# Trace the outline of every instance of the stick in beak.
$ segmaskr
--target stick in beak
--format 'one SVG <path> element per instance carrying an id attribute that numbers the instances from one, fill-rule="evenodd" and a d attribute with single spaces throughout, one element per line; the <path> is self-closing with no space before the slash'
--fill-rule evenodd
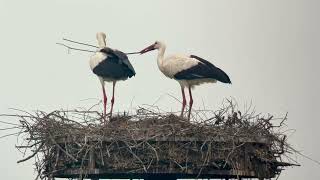
<path id="1" fill-rule="evenodd" d="M 155 50 L 155 44 L 153 44 L 140 51 L 140 54 L 143 54 L 150 51 Z"/>

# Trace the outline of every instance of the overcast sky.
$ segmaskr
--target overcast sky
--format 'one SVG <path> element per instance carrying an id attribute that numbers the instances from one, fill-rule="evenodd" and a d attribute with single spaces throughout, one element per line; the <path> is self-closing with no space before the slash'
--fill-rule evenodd
<path id="1" fill-rule="evenodd" d="M 64 108 L 86 107 L 101 99 L 101 91 L 99 82 L 88 66 L 91 53 L 75 52 L 68 54 L 65 49 L 55 44 L 64 37 L 80 41 L 96 44 L 95 34 L 99 31 L 106 32 L 108 46 L 127 52 L 139 50 L 160 39 L 167 44 L 167 54 L 174 53 L 194 54 L 207 59 L 228 73 L 233 84 L 229 85 L 219 83 L 203 85 L 194 90 L 194 108 L 202 108 L 204 103 L 207 109 L 219 109 L 224 98 L 233 97 L 241 104 L 252 102 L 258 112 L 269 113 L 281 118 L 288 111 L 288 129 L 296 129 L 295 133 L 290 133 L 289 142 L 303 153 L 320 161 L 319 120 L 318 114 L 320 97 L 319 92 L 320 26 L 319 15 L 320 1 L 305 0 L 218 0 L 137 0 L 133 1 L 115 0 L 111 1 L 103 0 L 49 0 L 19 0 L 0 0 L 0 113 L 15 113 L 8 108 L 16 108 L 30 111 L 38 109 L 48 111 Z M 115 111 L 122 111 L 143 104 L 151 104 L 162 96 L 157 105 L 167 111 L 180 111 L 180 104 L 166 94 L 168 93 L 180 98 L 180 89 L 178 84 L 162 75 L 156 64 L 156 51 L 142 56 L 129 56 L 137 73 L 135 77 L 127 81 L 118 83 L 116 95 Z M 1 179 L 34 179 L 33 162 L 15 164 L 22 156 L 15 149 L 16 137 L 0 139 L 0 165 Z M 320 166 L 304 158 L 298 156 L 301 167 L 289 168 L 282 173 L 280 180 L 305 179 L 320 179 Z M 107 94 L 111 92 L 111 84 L 107 84 Z M 0 130 L 0 136 L 6 134 Z"/>

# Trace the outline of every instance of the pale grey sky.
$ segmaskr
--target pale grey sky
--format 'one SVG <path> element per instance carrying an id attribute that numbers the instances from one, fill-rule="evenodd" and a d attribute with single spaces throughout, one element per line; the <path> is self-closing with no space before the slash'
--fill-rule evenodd
<path id="1" fill-rule="evenodd" d="M 137 0 L 133 1 L 115 0 L 111 1 L 101 0 L 68 0 L 33 0 L 27 1 L 19 0 L 0 0 L 0 80 L 1 84 L 0 95 L 0 113 L 14 113 L 8 108 L 17 108 L 30 111 L 38 109 L 48 111 L 63 108 L 72 108 L 87 106 L 97 100 L 81 101 L 90 98 L 101 99 L 100 83 L 90 70 L 88 62 L 90 54 L 79 52 L 66 53 L 65 49 L 55 44 L 63 37 L 96 44 L 95 33 L 103 30 L 107 35 L 107 45 L 127 52 L 141 49 L 157 40 L 161 40 L 167 43 L 167 54 L 174 53 L 194 54 L 207 59 L 228 73 L 233 84 L 227 85 L 221 83 L 204 85 L 194 90 L 195 108 L 200 108 L 204 102 L 207 109 L 217 109 L 225 97 L 235 97 L 240 105 L 252 101 L 258 112 L 267 113 L 280 117 L 289 112 L 288 128 L 297 130 L 288 141 L 298 149 L 315 159 L 320 160 L 319 122 L 318 114 L 320 97 L 319 90 L 320 27 L 319 15 L 320 1 L 314 0 L 241 0 L 152 0 Z M 142 56 L 131 56 L 131 61 L 137 73 L 136 77 L 127 81 L 118 83 L 115 111 L 122 111 L 129 108 L 132 100 L 134 107 L 143 104 L 151 104 L 163 95 L 162 99 L 157 105 L 162 109 L 175 111 L 180 109 L 180 104 L 165 94 L 169 93 L 180 98 L 179 84 L 161 75 L 156 63 L 156 51 Z M 0 165 L 1 179 L 34 179 L 33 162 L 15 164 L 22 157 L 14 148 L 16 138 L 0 139 Z M 320 166 L 302 157 L 298 157 L 301 167 L 289 168 L 282 173 L 280 180 L 303 179 L 320 179 Z M 108 84 L 108 93 L 112 90 Z"/>

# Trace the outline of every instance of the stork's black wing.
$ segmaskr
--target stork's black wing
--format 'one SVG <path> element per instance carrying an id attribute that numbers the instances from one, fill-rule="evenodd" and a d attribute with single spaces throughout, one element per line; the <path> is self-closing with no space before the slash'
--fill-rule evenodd
<path id="1" fill-rule="evenodd" d="M 182 80 L 182 79 L 187 80 L 199 79 L 210 78 L 215 79 L 221 82 L 226 83 L 231 83 L 231 82 L 228 76 L 224 71 L 217 67 L 212 64 L 206 60 L 194 55 L 189 56 L 192 58 L 194 58 L 200 61 L 197 65 L 194 66 L 179 72 L 176 74 L 174 76 L 175 79 Z"/>
<path id="2" fill-rule="evenodd" d="M 130 70 L 133 75 L 135 75 L 135 71 L 128 58 L 126 54 L 120 51 L 116 50 L 114 50 L 113 52 L 120 60 L 121 58 L 122 63 L 126 65 Z"/>
<path id="3" fill-rule="evenodd" d="M 109 48 L 104 48 L 100 50 L 100 51 L 106 54 L 107 58 L 99 63 L 93 70 L 93 72 L 99 76 L 108 78 L 121 79 L 134 76 L 136 74 L 133 67 L 129 61 L 127 56 L 123 52 Z"/>

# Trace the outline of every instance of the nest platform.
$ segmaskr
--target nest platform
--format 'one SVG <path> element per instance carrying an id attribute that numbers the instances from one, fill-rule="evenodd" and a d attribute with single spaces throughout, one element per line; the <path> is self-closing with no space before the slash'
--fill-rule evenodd
<path id="1" fill-rule="evenodd" d="M 251 114 L 244 114 L 231 108 L 226 108 L 213 112 L 210 118 L 200 118 L 189 121 L 173 114 L 155 112 L 141 108 L 136 115 L 119 115 L 109 120 L 106 124 L 100 123 L 103 119 L 100 113 L 93 111 L 55 111 L 47 114 L 42 112 L 34 116 L 26 116 L 19 122 L 23 125 L 25 141 L 16 148 L 21 149 L 30 148 L 33 153 L 18 162 L 28 161 L 31 157 L 36 157 L 36 168 L 39 174 L 39 178 L 45 179 L 64 178 L 94 179 L 117 178 L 159 179 L 198 178 L 257 178 L 262 179 L 275 177 L 280 174 L 283 167 L 295 165 L 283 161 L 288 149 L 285 135 L 274 130 L 280 127 L 285 119 L 281 120 L 280 125 L 275 126 L 270 122 L 274 120 L 272 116 L 264 117 Z M 28 119 L 32 119 L 32 124 Z"/>

